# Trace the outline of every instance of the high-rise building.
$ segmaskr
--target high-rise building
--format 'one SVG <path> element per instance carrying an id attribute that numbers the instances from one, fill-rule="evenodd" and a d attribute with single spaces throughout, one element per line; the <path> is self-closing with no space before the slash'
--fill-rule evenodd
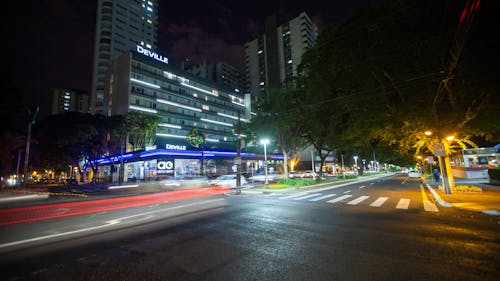
<path id="1" fill-rule="evenodd" d="M 96 24 L 95 45 L 90 109 L 91 113 L 98 114 L 109 114 L 109 108 L 107 103 L 108 95 L 105 91 L 106 76 L 110 66 L 117 57 L 126 52 L 137 49 L 137 44 L 146 50 L 155 51 L 157 47 L 158 20 L 158 0 L 98 0 Z"/>
<path id="2" fill-rule="evenodd" d="M 317 28 L 305 12 L 302 12 L 295 18 L 277 27 L 275 16 L 269 17 L 266 21 L 265 34 L 245 44 L 246 82 L 247 83 L 246 90 L 251 93 L 253 100 L 256 100 L 258 96 L 267 94 L 269 87 L 285 87 L 292 86 L 291 78 L 297 75 L 297 67 L 301 63 L 302 55 L 309 49 L 313 47 L 317 37 Z"/>
<path id="3" fill-rule="evenodd" d="M 51 97 L 51 114 L 59 114 L 67 112 L 74 112 L 89 113 L 89 96 L 87 92 L 77 90 L 67 89 L 53 89 Z"/>
<path id="4" fill-rule="evenodd" d="M 243 72 L 239 70 L 235 67 L 229 64 L 223 62 L 219 62 L 215 64 L 211 63 L 206 60 L 201 61 L 196 63 L 186 59 L 181 64 L 181 70 L 188 72 L 197 76 L 211 81 L 218 84 L 223 85 L 228 88 L 234 89 L 234 91 L 238 93 L 242 92 L 245 88 L 245 77 Z"/>

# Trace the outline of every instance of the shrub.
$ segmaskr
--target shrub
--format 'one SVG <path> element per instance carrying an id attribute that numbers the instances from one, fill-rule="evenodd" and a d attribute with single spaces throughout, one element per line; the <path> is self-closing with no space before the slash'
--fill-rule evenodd
<path id="1" fill-rule="evenodd" d="M 355 175 L 345 175 L 345 180 L 346 179 L 354 179 L 358 177 Z M 341 175 L 336 178 L 340 179 L 344 179 L 344 177 Z"/>
<path id="2" fill-rule="evenodd" d="M 452 192 L 482 192 L 482 190 L 480 187 L 471 185 L 459 185 L 452 188 Z"/>
<path id="3" fill-rule="evenodd" d="M 283 179 L 276 182 L 279 184 L 283 184 L 291 186 L 302 186 L 311 185 L 315 184 L 315 180 L 309 179 Z"/>

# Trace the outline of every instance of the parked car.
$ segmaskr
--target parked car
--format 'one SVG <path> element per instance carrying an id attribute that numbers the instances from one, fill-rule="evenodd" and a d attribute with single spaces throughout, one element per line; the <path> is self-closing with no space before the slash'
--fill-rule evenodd
<path id="1" fill-rule="evenodd" d="M 236 179 L 237 181 L 237 175 L 235 174 L 230 174 L 228 175 L 224 175 L 220 176 L 215 179 L 210 181 L 210 185 L 215 186 L 221 186 L 235 188 L 237 187 Z M 242 186 L 247 184 L 247 181 L 244 176 L 241 176 L 241 184 Z"/>
<path id="2" fill-rule="evenodd" d="M 420 178 L 421 176 L 420 172 L 416 170 L 410 170 L 408 173 L 408 177 L 413 178 Z"/>

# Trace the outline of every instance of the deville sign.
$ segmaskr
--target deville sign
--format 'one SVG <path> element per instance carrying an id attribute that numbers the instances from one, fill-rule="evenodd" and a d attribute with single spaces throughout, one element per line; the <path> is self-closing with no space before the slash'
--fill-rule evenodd
<path id="1" fill-rule="evenodd" d="M 137 52 L 149 57 L 153 58 L 166 64 L 168 64 L 168 58 L 164 57 L 163 56 L 149 50 L 139 45 L 137 45 L 137 49 L 136 47 Z"/>

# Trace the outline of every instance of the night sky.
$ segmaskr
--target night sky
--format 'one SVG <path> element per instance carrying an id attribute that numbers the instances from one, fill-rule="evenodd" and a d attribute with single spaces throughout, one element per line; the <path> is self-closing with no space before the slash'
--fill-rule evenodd
<path id="1" fill-rule="evenodd" d="M 24 96 L 34 104 L 41 104 L 43 112 L 51 88 L 69 88 L 90 91 L 91 86 L 96 12 L 97 0 L 48 0 L 46 1 L 10 1 L 12 6 L 4 10 L 2 27 L 4 38 L 4 63 L 2 69 L 4 79 L 12 80 Z M 321 30 L 324 26 L 338 23 L 351 11 L 359 6 L 373 1 L 366 0 L 322 1 L 311 0 L 307 1 L 193 1 L 189 0 L 175 1 L 159 0 L 159 41 L 158 52 L 168 57 L 171 64 L 178 65 L 184 57 L 195 61 L 204 58 L 213 61 L 224 61 L 242 69 L 244 65 L 244 43 L 254 39 L 263 33 L 263 24 L 267 15 L 276 14 L 280 24 L 295 17 L 302 11 L 306 11 Z"/>

